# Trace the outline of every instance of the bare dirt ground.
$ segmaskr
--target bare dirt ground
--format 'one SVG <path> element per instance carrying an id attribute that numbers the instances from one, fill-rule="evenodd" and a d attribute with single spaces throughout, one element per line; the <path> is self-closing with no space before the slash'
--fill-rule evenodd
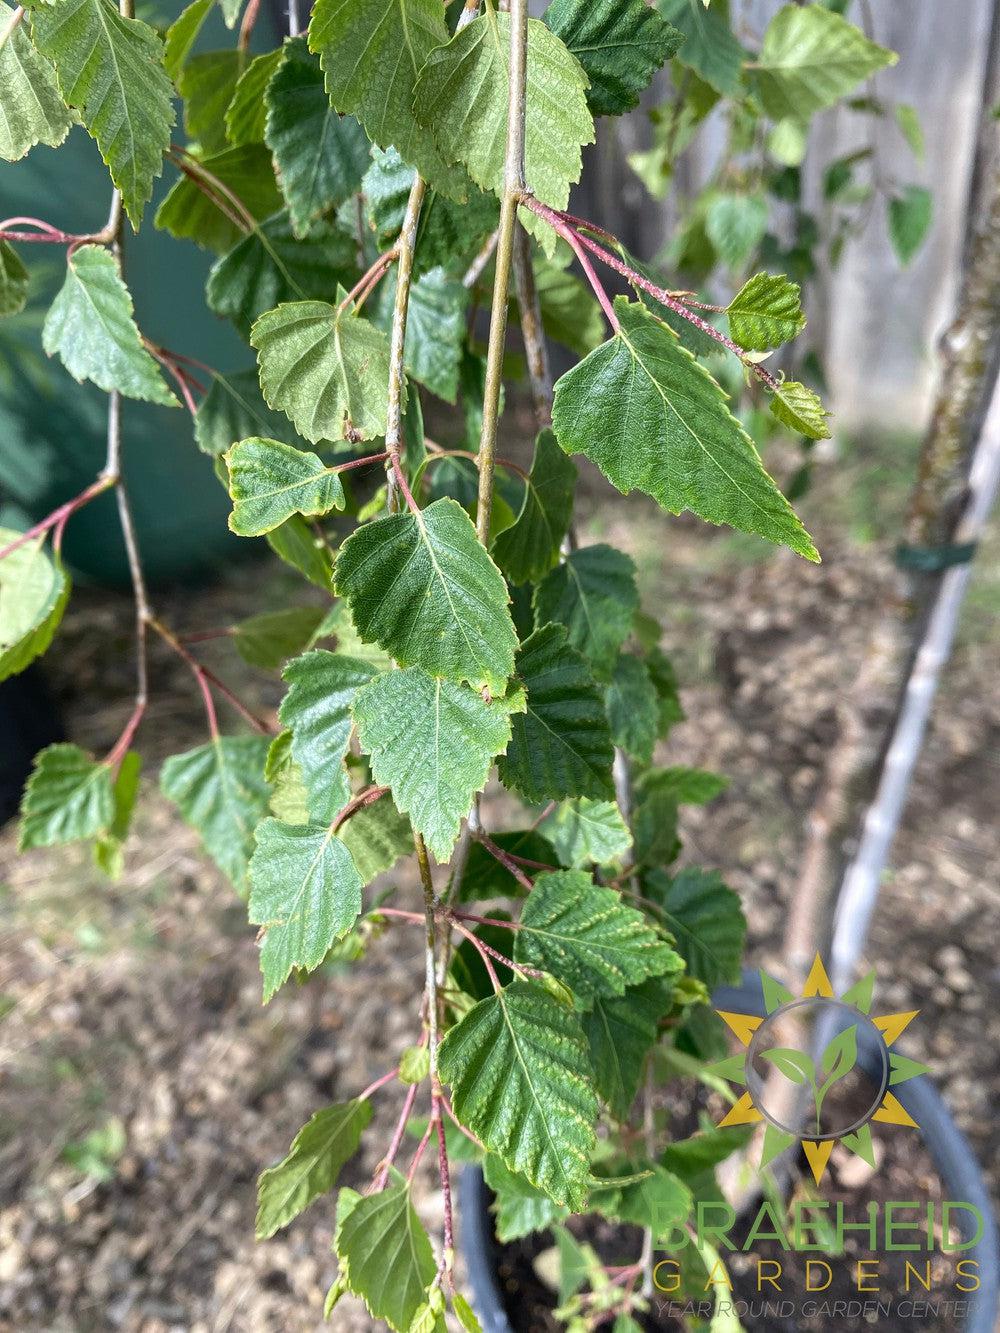
<path id="1" fill-rule="evenodd" d="M 163 756 L 204 740 L 196 694 L 184 666 L 156 650 L 153 667 L 156 702 L 142 735 L 147 787 L 121 882 L 108 886 L 76 849 L 17 857 L 11 828 L 0 837 L 0 1327 L 25 1333 L 169 1333 L 305 1333 L 322 1327 L 322 1298 L 334 1274 L 331 1203 L 321 1202 L 272 1242 L 253 1242 L 255 1179 L 316 1108 L 351 1095 L 387 1068 L 415 1035 L 419 942 L 396 931 L 375 944 L 363 965 L 284 992 L 262 1009 L 255 944 L 241 905 L 199 852 L 196 839 L 156 791 L 154 774 Z M 803 826 L 832 729 L 834 700 L 852 676 L 889 569 L 886 553 L 910 454 L 884 450 L 826 466 L 802 509 L 820 540 L 826 563 L 815 568 L 742 539 L 660 516 L 642 501 L 624 503 L 595 485 L 584 501 L 587 539 L 620 541 L 639 561 L 645 608 L 659 617 L 679 672 L 688 720 L 673 732 L 662 759 L 717 769 L 733 780 L 723 797 L 685 818 L 685 858 L 721 868 L 743 898 L 750 925 L 749 961 L 781 974 L 780 939 L 788 902 L 795 889 Z M 1000 1197 L 1000 1019 L 997 1015 L 1000 853 L 997 808 L 1000 725 L 1000 591 L 995 534 L 984 554 L 874 926 L 867 959 L 880 970 L 879 1007 L 923 1011 L 907 1035 L 906 1053 L 927 1062 Z M 76 595 L 48 669 L 71 738 L 98 751 L 112 743 L 128 711 L 130 619 L 125 599 L 85 589 Z M 292 583 L 281 571 L 252 564 L 206 592 L 169 594 L 158 599 L 169 623 L 186 630 L 230 623 L 268 604 L 287 605 Z M 280 681 L 248 670 L 223 641 L 205 656 L 265 714 L 281 697 Z M 390 1130 L 399 1098 L 388 1090 L 362 1156 L 344 1173 L 347 1184 L 366 1181 Z M 345 1333 L 373 1328 L 363 1311 L 345 1301 L 333 1324 Z M 420 1199 L 427 1222 L 438 1220 L 442 1202 L 428 1173 Z"/>

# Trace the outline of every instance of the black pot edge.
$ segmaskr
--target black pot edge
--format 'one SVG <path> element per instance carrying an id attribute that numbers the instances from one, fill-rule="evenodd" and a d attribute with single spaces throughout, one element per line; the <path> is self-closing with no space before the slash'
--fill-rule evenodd
<path id="1" fill-rule="evenodd" d="M 940 1093 L 925 1074 L 898 1086 L 894 1094 L 918 1124 L 920 1135 L 951 1198 L 972 1204 L 981 1213 L 985 1230 L 977 1245 L 965 1253 L 968 1259 L 978 1261 L 980 1285 L 974 1311 L 964 1326 L 964 1333 L 994 1333 L 1000 1301 L 1000 1236 L 990 1197 L 971 1147 L 951 1116 Z M 461 1217 L 460 1244 L 468 1268 L 475 1308 L 485 1333 L 514 1333 L 505 1310 L 495 1271 L 496 1242 L 489 1207 L 489 1195 L 480 1166 L 466 1165 L 458 1177 L 458 1200 Z M 728 1011 L 765 1014 L 758 973 L 746 971 L 741 987 L 719 988 L 712 1001 Z"/>

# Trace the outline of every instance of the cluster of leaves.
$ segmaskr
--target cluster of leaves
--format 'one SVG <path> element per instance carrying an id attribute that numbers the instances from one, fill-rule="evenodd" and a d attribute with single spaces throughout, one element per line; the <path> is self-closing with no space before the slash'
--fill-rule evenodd
<path id="1" fill-rule="evenodd" d="M 895 134 L 919 170 L 924 160 L 924 138 L 919 116 L 911 104 L 887 102 L 879 93 L 876 76 L 898 58 L 850 20 L 851 0 L 780 6 L 756 41 L 731 19 L 729 0 L 657 0 L 655 10 L 685 34 L 670 68 L 669 97 L 650 111 L 652 143 L 628 158 L 633 169 L 653 196 L 660 199 L 672 188 L 679 163 L 689 156 L 703 185 L 681 204 L 682 221 L 669 245 L 669 261 L 686 282 L 714 302 L 756 269 L 780 270 L 807 291 L 826 268 L 836 270 L 850 240 L 867 228 L 875 208 L 883 209 L 885 232 L 900 265 L 910 265 L 928 236 L 933 216 L 932 194 L 924 183 L 891 177 L 881 124 L 895 125 Z M 811 131 L 815 120 L 836 105 L 858 126 L 857 146 L 823 163 L 818 191 L 806 186 L 806 152 L 815 175 L 816 158 Z M 805 345 L 785 363 L 820 392 L 826 380 L 819 347 Z M 810 479 L 810 438 L 795 421 L 778 416 L 785 433 L 805 434 L 803 467 L 788 486 L 791 499 L 802 495 Z M 739 413 L 757 439 L 767 439 L 775 424 L 745 401 Z"/>
<path id="2" fill-rule="evenodd" d="M 688 511 L 819 558 L 712 371 L 724 346 L 738 377 L 803 330 L 799 286 L 789 276 L 753 272 L 711 326 L 612 245 L 635 295 L 603 306 L 571 268 L 565 228 L 524 207 L 543 328 L 580 360 L 556 383 L 551 428 L 539 431 L 529 470 L 500 458 L 487 540 L 477 535 L 477 447 L 490 404 L 486 355 L 472 311 L 487 302 L 494 269 L 486 254 L 499 219 L 510 74 L 508 15 L 429 0 L 317 0 L 307 33 L 269 51 L 196 49 L 215 0 L 194 0 L 164 35 L 105 0 L 53 0 L 11 18 L 0 46 L 0 153 L 15 160 L 37 143 L 59 145 L 75 119 L 96 139 L 129 220 L 138 227 L 166 152 L 181 172 L 156 212 L 155 225 L 214 254 L 206 302 L 247 340 L 247 365 L 209 376 L 195 405 L 185 361 L 143 338 L 108 234 L 69 238 L 64 285 L 45 316 L 41 344 L 75 379 L 168 408 L 178 404 L 165 368 L 194 412 L 193 433 L 232 499 L 231 530 L 266 542 L 313 586 L 312 603 L 257 615 L 232 636 L 239 652 L 286 683 L 275 735 L 220 734 L 211 706 L 209 741 L 164 763 L 160 786 L 246 901 L 249 925 L 258 929 L 264 1001 L 332 959 L 359 959 L 374 935 L 398 924 L 374 882 L 424 847 L 440 866 L 463 850 L 431 910 L 441 933 L 462 937 L 447 959 L 437 1020 L 399 1064 L 404 1083 L 429 1082 L 439 1130 L 442 1084 L 467 1136 L 451 1153 L 482 1158 L 504 1241 L 554 1225 L 562 1259 L 561 1304 L 570 1327 L 589 1328 L 623 1300 L 561 1223 L 582 1209 L 662 1233 L 712 1188 L 712 1169 L 740 1140 L 708 1129 L 657 1154 L 624 1132 L 644 1073 L 691 1072 L 722 1053 L 707 1003 L 713 986 L 737 979 L 745 926 L 737 896 L 711 871 L 679 864 L 678 810 L 716 798 L 725 784 L 712 773 L 658 763 L 658 748 L 683 714 L 659 623 L 642 612 L 633 561 L 607 544 L 578 544 L 572 525 L 577 453 L 590 457 L 619 491 L 641 490 L 669 513 Z M 724 25 L 722 6 L 677 0 L 554 0 L 543 19 L 528 21 L 524 200 L 563 215 L 597 116 L 628 112 L 664 62 L 675 60 L 687 87 L 678 117 L 727 96 L 737 134 L 765 114 L 784 138 L 891 58 L 837 15 L 816 5 L 782 9 L 753 62 Z M 446 1283 L 403 1176 L 389 1162 L 374 1193 L 341 1188 L 337 1206 L 338 1282 L 396 1330 L 442 1329 Z M 41 752 L 23 800 L 21 842 L 25 849 L 88 839 L 106 868 L 116 871 L 140 781 L 131 727 L 104 759 L 66 743 Z M 258 1234 L 271 1235 L 334 1185 L 372 1117 L 371 1093 L 318 1111 L 259 1185 Z M 51 643 L 69 594 L 68 576 L 42 529 L 36 539 L 1 531 L 0 678 L 22 669 Z M 717 190 L 680 237 L 686 266 L 701 236 L 739 272 L 765 239 L 753 199 Z M 818 396 L 803 384 L 763 373 L 774 417 L 811 439 L 829 433 Z M 492 772 L 523 811 L 488 836 L 469 838 L 469 819 Z M 30 275 L 6 240 L 0 250 L 0 312 L 21 308 Z M 188 148 L 170 149 L 173 87 L 182 98 Z M 466 1301 L 452 1292 L 452 1310 L 466 1329 L 478 1327 Z M 442 422 L 447 449 L 426 437 L 424 410 Z M 407 314 L 401 368 L 393 359 L 401 303 Z M 425 189 L 415 228 L 403 235 L 405 215 Z M 373 485 L 372 465 L 387 460 L 390 484 Z M 220 0 L 227 24 L 239 20 L 239 0 Z M 627 810 L 615 765 L 631 767 Z M 212 683 L 183 648 L 209 698 Z"/>

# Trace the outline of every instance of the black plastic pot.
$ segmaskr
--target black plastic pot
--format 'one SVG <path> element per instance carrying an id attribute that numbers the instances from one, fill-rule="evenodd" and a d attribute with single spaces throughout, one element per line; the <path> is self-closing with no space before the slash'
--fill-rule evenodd
<path id="1" fill-rule="evenodd" d="M 893 1089 L 901 1104 L 918 1123 L 920 1133 L 950 1198 L 972 1204 L 983 1217 L 983 1236 L 963 1257 L 978 1262 L 979 1287 L 973 1312 L 964 1325 L 964 1333 L 994 1333 L 1000 1301 L 1000 1239 L 990 1197 L 970 1145 L 955 1124 L 940 1095 L 928 1077 L 921 1075 Z M 469 1273 L 475 1308 L 485 1333 L 515 1333 L 506 1311 L 497 1278 L 497 1244 L 490 1210 L 490 1195 L 479 1167 L 467 1166 L 458 1179 L 458 1195 L 461 1219 L 460 1241 Z M 741 987 L 720 988 L 713 997 L 714 1005 L 731 1012 L 766 1014 L 758 973 L 746 972 Z M 858 1064 L 873 1078 L 882 1071 L 874 1044 L 866 1045 L 863 1035 Z"/>

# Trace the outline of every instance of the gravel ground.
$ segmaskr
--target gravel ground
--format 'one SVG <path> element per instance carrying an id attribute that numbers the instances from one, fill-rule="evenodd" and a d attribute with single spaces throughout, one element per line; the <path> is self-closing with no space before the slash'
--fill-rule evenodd
<path id="1" fill-rule="evenodd" d="M 333 1208 L 321 1202 L 278 1238 L 253 1242 L 254 1180 L 316 1108 L 357 1092 L 413 1040 L 420 965 L 415 942 L 398 930 L 375 942 L 363 966 L 284 992 L 262 1009 L 255 945 L 242 910 L 153 785 L 161 757 L 204 739 L 187 670 L 156 648 L 153 665 L 156 702 L 142 736 L 148 789 L 120 883 L 109 887 L 75 849 L 17 857 L 10 828 L 0 840 L 0 1328 L 26 1333 L 168 1333 L 305 1333 L 322 1327 L 322 1299 L 336 1268 L 330 1250 Z M 638 557 L 646 607 L 660 616 L 678 667 L 689 720 L 673 733 L 662 758 L 724 771 L 733 782 L 721 799 L 685 819 L 686 858 L 721 868 L 743 898 L 750 924 L 750 961 L 781 974 L 780 934 L 796 878 L 803 823 L 832 732 L 835 695 L 850 680 L 888 569 L 878 546 L 821 537 L 859 526 L 833 479 L 804 507 L 813 509 L 826 561 L 820 568 L 684 522 L 665 523 L 645 505 L 590 500 L 588 532 L 622 542 Z M 880 972 L 879 1007 L 923 1011 L 907 1035 L 906 1053 L 928 1063 L 999 1194 L 1000 1018 L 997 1013 L 1000 853 L 996 806 L 1000 697 L 994 539 L 941 697 L 867 953 Z M 111 743 L 127 714 L 129 619 L 124 599 L 87 590 L 75 597 L 48 672 L 72 738 L 97 750 Z M 250 565 L 209 592 L 161 597 L 165 617 L 181 630 L 228 624 L 260 607 L 262 570 Z M 224 641 L 204 654 L 265 714 L 277 706 L 280 684 L 243 668 Z M 378 1125 L 344 1179 L 359 1185 L 371 1175 L 399 1098 L 380 1093 Z M 77 1169 L 81 1148 L 95 1129 L 125 1144 L 103 1182 Z M 421 1172 L 420 1209 L 431 1227 L 440 1221 L 441 1201 L 431 1174 Z M 344 1301 L 333 1326 L 347 1333 L 375 1327 L 361 1309 Z M 286 605 L 290 585 L 281 573 L 269 575 L 268 604 Z"/>

